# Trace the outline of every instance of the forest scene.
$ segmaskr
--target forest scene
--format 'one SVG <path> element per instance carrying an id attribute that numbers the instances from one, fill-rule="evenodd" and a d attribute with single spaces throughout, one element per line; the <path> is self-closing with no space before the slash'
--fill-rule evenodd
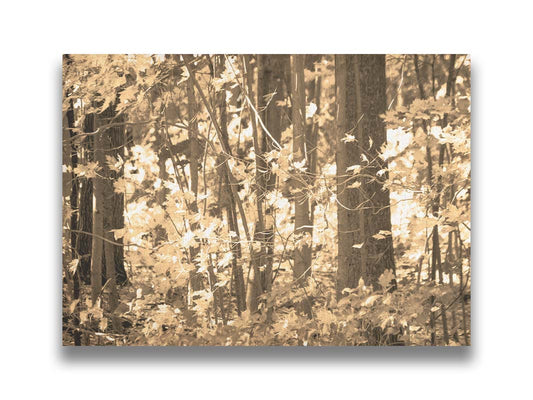
<path id="1" fill-rule="evenodd" d="M 471 346 L 471 158 L 471 58 L 464 54 L 68 54 L 63 56 L 62 153 L 62 338 L 64 346 Z"/>

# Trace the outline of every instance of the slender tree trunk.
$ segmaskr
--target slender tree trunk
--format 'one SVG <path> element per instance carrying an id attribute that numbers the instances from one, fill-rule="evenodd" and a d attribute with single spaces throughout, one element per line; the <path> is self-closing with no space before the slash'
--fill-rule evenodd
<path id="1" fill-rule="evenodd" d="M 106 136 L 101 140 L 104 140 L 105 151 L 104 156 L 110 156 L 119 166 L 117 171 L 110 170 L 110 176 L 111 184 L 120 178 L 124 176 L 124 172 L 123 163 L 125 155 L 125 130 L 122 123 L 126 120 L 123 115 L 116 115 L 115 106 L 111 104 L 99 117 L 103 123 L 109 123 L 112 121 L 120 124 L 107 129 L 102 133 Z M 125 208 L 124 197 L 124 193 L 113 191 L 103 200 L 110 203 L 109 209 L 111 213 L 110 226 L 111 229 L 120 229 L 124 228 L 124 212 Z M 125 270 L 124 247 L 116 244 L 113 248 L 116 282 L 120 284 L 127 282 L 127 275 Z M 113 241 L 122 244 L 124 239 L 120 238 Z"/>
<path id="2" fill-rule="evenodd" d="M 94 198 L 93 205 L 93 231 L 91 263 L 91 292 L 92 304 L 95 305 L 102 287 L 103 242 L 102 237 L 104 237 L 104 180 L 100 171 L 98 176 L 93 179 L 93 194 Z M 94 153 L 94 160 L 101 169 L 105 162 L 104 150 L 105 146 L 103 136 L 104 133 L 95 134 Z"/>
<path id="3" fill-rule="evenodd" d="M 456 55 L 451 53 L 449 62 L 447 83 L 446 84 L 446 97 L 450 98 L 452 94 L 456 78 L 455 69 Z M 436 186 L 436 198 L 433 207 L 433 215 L 437 217 L 439 215 L 439 211 L 443 186 L 442 177 L 443 176 L 439 175 Z M 436 247 L 439 249 L 436 259 L 436 267 L 439 272 L 439 283 L 443 284 L 443 271 L 441 259 L 440 248 Z M 446 148 L 446 144 L 440 144 L 439 147 L 439 160 L 438 158 L 439 169 L 442 170 L 444 162 L 444 157 Z M 444 129 L 448 124 L 448 115 L 445 113 L 441 125 Z M 435 231 L 438 237 L 438 226 L 435 224 Z"/>
<path id="4" fill-rule="evenodd" d="M 103 209 L 103 236 L 108 240 L 103 242 L 103 255 L 105 271 L 105 285 L 108 296 L 105 308 L 112 316 L 118 304 L 118 295 L 116 273 L 117 267 L 115 264 L 115 256 L 114 245 L 109 242 L 114 242 L 115 238 L 112 230 L 115 229 L 115 222 L 116 204 L 114 203 L 115 193 L 113 184 L 116 180 L 119 174 L 111 169 L 109 158 L 110 157 L 117 161 L 114 156 L 114 143 L 113 136 L 121 133 L 118 127 L 118 132 L 114 132 L 115 128 L 110 128 L 103 132 L 100 142 L 103 147 L 102 151 L 107 161 L 102 165 L 103 185 L 103 196 L 104 200 Z M 117 330 L 119 325 L 116 318 L 112 317 L 113 328 Z"/>
<path id="5" fill-rule="evenodd" d="M 192 81 L 190 78 L 187 82 L 187 88 L 188 110 L 189 125 L 190 155 L 190 173 L 191 177 L 190 182 L 190 189 L 194 196 L 195 200 L 190 203 L 190 210 L 196 214 L 198 211 L 197 203 L 198 189 L 198 160 L 199 156 L 198 145 L 198 127 L 196 117 L 197 119 L 197 105 L 194 90 L 194 86 Z M 194 292 L 202 289 L 202 282 L 201 275 L 196 270 L 190 272 L 190 290 Z M 200 249 L 198 245 L 190 248 L 190 257 L 193 263 Z M 190 229 L 194 230 L 197 228 L 196 224 L 192 224 Z"/>
<path id="6" fill-rule="evenodd" d="M 309 169 L 310 177 L 310 183 L 314 183 L 317 171 L 318 147 L 318 135 L 319 125 L 317 120 L 313 117 L 308 126 L 308 136 L 310 165 Z M 319 74 L 319 71 L 315 63 L 321 61 L 321 56 L 308 56 L 309 60 L 309 70 L 316 72 L 316 77 L 309 83 L 309 98 L 316 106 L 316 113 L 320 114 L 320 102 L 322 79 Z M 311 205 L 310 218 L 311 226 L 314 226 L 314 213 L 316 202 L 312 201 Z"/>
<path id="7" fill-rule="evenodd" d="M 432 251 L 431 260 L 429 266 L 429 274 L 432 281 L 436 281 L 436 275 L 437 265 L 440 260 L 440 247 L 439 240 L 438 227 L 436 224 L 432 229 Z M 427 176 L 428 183 L 432 188 L 433 184 L 433 162 L 429 140 L 429 136 L 426 144 Z M 414 55 L 414 61 L 415 69 L 419 90 L 420 98 L 425 100 L 426 96 L 424 89 L 424 85 L 419 66 L 419 60 L 418 55 Z M 422 125 L 424 132 L 429 135 L 426 121 L 422 120 Z M 432 82 L 433 92 L 434 90 L 434 76 L 433 74 Z M 432 205 L 432 213 L 435 209 L 435 201 Z M 434 65 L 432 63 L 432 71 Z M 438 204 L 437 206 L 437 212 L 438 210 Z"/>
<path id="8" fill-rule="evenodd" d="M 242 312 L 246 310 L 246 292 L 243 269 L 241 264 L 242 254 L 242 250 L 240 242 L 240 234 L 237 219 L 237 215 L 235 209 L 230 207 L 226 208 L 227 219 L 229 223 L 229 228 L 230 232 L 234 232 L 235 234 L 231 241 L 230 248 L 232 255 L 232 277 L 234 284 L 238 316 Z"/>
<path id="9" fill-rule="evenodd" d="M 356 79 L 356 64 L 354 55 L 336 55 L 335 61 L 336 111 L 336 132 L 337 194 L 338 244 L 338 265 L 336 283 L 337 298 L 341 297 L 343 288 L 354 288 L 362 276 L 365 264 L 364 259 L 365 246 L 364 237 L 364 211 L 360 208 L 362 185 L 361 178 L 356 174 L 358 167 L 350 169 L 350 167 L 361 165 L 361 155 L 359 143 L 361 139 L 361 131 L 358 124 L 360 117 L 356 103 L 358 89 Z M 346 140 L 350 136 L 354 138 Z"/>
<path id="10" fill-rule="evenodd" d="M 70 220 L 70 230 L 78 230 L 77 210 L 78 182 L 77 178 L 74 172 L 74 168 L 76 168 L 78 163 L 78 158 L 77 149 L 74 143 L 75 133 L 73 130 L 74 126 L 74 115 L 73 102 L 70 100 L 70 106 L 66 113 L 66 127 L 69 132 L 65 135 L 71 142 L 69 147 L 70 153 L 65 156 L 70 158 L 69 163 L 72 169 L 70 193 L 69 197 L 70 201 L 70 209 L 72 213 Z M 72 314 L 74 330 L 73 335 L 75 346 L 81 346 L 81 333 L 78 328 L 80 322 L 78 305 L 76 305 Z M 72 301 L 80 302 L 81 296 L 80 290 L 79 265 L 71 276 L 73 290 L 72 297 Z M 78 256 L 76 249 L 77 239 L 77 234 L 71 231 L 70 238 L 71 251 L 71 257 L 74 261 Z"/>
<path id="11" fill-rule="evenodd" d="M 294 258 L 294 277 L 298 282 L 303 284 L 308 276 L 310 276 L 311 254 L 311 248 L 304 238 L 305 234 L 310 232 L 310 211 L 309 202 L 306 190 L 307 188 L 307 177 L 305 173 L 297 170 L 295 173 L 295 227 L 294 229 L 296 240 L 303 242 L 296 246 Z M 292 108 L 293 130 L 293 162 L 300 164 L 305 168 L 309 169 L 309 158 L 307 154 L 305 120 L 305 97 L 304 74 L 304 55 L 291 55 L 291 92 Z"/>
<path id="12" fill-rule="evenodd" d="M 70 207 L 71 209 L 70 226 L 71 231 L 70 236 L 71 247 L 73 251 L 73 258 L 77 257 L 75 250 L 78 237 L 77 233 L 74 231 L 78 230 L 78 180 L 74 170 L 78 165 L 78 153 L 76 145 L 74 143 L 75 134 L 74 130 L 74 109 L 72 99 L 70 102 L 70 106 L 66 113 L 67 123 L 70 132 L 71 154 L 71 158 L 70 163 L 72 167 L 72 173 L 70 197 Z"/>
<path id="13" fill-rule="evenodd" d="M 156 202 L 161 208 L 165 208 L 165 204 L 169 189 L 163 184 L 169 180 L 169 176 L 166 170 L 166 160 L 171 157 L 169 148 L 167 145 L 167 141 L 165 137 L 163 137 L 164 133 L 156 135 L 154 146 L 158 155 L 158 170 L 159 168 L 158 176 L 161 182 L 159 187 L 156 192 Z M 166 230 L 162 226 L 158 225 L 155 229 L 155 244 L 158 245 L 168 239 Z"/>
<path id="14" fill-rule="evenodd" d="M 79 230 L 90 233 L 92 232 L 93 204 L 93 183 L 91 178 L 83 177 L 78 177 L 80 189 L 79 214 Z M 90 282 L 90 272 L 92 244 L 92 235 L 80 235 L 76 245 L 76 249 L 80 259 L 79 267 L 80 271 L 80 279 L 88 285 Z M 92 135 L 85 138 L 80 146 L 82 163 L 86 164 L 93 161 L 93 155 L 94 139 Z M 85 115 L 84 132 L 95 132 L 94 119 L 94 114 Z"/>
<path id="15" fill-rule="evenodd" d="M 227 169 L 223 167 L 225 158 L 232 155 L 227 128 L 228 123 L 227 116 L 226 91 L 222 89 L 219 93 L 215 93 L 216 101 L 216 107 L 218 110 L 220 137 L 223 146 L 226 150 L 227 154 L 220 156 L 218 162 L 221 166 L 219 169 L 219 175 L 224 187 L 221 189 L 221 196 L 224 200 L 220 203 L 225 208 L 231 240 L 230 247 L 232 254 L 232 279 L 235 292 L 237 311 L 239 316 L 246 308 L 246 291 L 243 271 L 241 263 L 242 255 L 242 251 L 240 241 L 240 235 L 237 217 L 236 202 L 235 196 L 230 185 L 230 178 Z M 214 75 L 219 78 L 225 69 L 225 56 L 219 56 L 215 58 L 214 69 Z M 221 313 L 223 313 L 223 289 L 219 296 Z"/>
<path id="16" fill-rule="evenodd" d="M 259 297 L 265 290 L 265 266 L 264 220 L 263 201 L 266 191 L 265 173 L 260 171 L 266 171 L 266 164 L 263 155 L 263 150 L 260 144 L 258 127 L 259 123 L 252 107 L 249 107 L 250 111 L 253 134 L 253 142 L 255 157 L 255 172 L 256 200 L 257 218 L 255 226 L 251 276 L 250 283 L 250 288 L 248 292 L 248 309 L 252 312 L 257 312 L 259 303 Z M 246 94 L 251 102 L 253 102 L 253 70 L 250 62 L 249 55 L 243 55 L 243 62 L 246 74 Z M 257 108 L 257 103 L 254 103 L 254 108 Z"/>
<path id="17" fill-rule="evenodd" d="M 285 79 L 285 73 L 289 66 L 289 57 L 284 55 L 257 55 L 258 72 L 257 95 L 257 109 L 262 122 L 268 131 L 268 135 L 255 120 L 256 116 L 252 109 L 252 121 L 257 134 L 257 145 L 256 158 L 259 171 L 256 175 L 258 187 L 258 214 L 263 214 L 259 217 L 261 230 L 258 238 L 261 242 L 261 257 L 256 258 L 262 268 L 254 277 L 254 284 L 252 288 L 257 291 L 252 294 L 253 298 L 271 290 L 273 276 L 274 240 L 274 207 L 268 203 L 268 196 L 276 187 L 277 176 L 272 170 L 271 163 L 262 158 L 264 154 L 277 149 L 277 145 L 281 140 L 283 113 L 283 106 L 281 102 L 286 98 L 287 90 Z M 252 84 L 251 79 L 248 84 L 250 97 Z M 250 302 L 252 309 L 258 306 Z M 251 78 L 251 71 L 248 67 L 249 73 Z"/>
<path id="18" fill-rule="evenodd" d="M 308 186 L 308 174 L 297 168 L 294 172 L 295 187 L 294 191 L 295 211 L 295 218 L 294 233 L 295 241 L 293 275 L 295 281 L 298 285 L 305 286 L 307 279 L 311 274 L 311 248 L 312 238 L 308 237 L 313 233 L 311 229 L 309 199 L 307 194 Z M 304 74 L 304 55 L 291 55 L 291 96 L 293 131 L 293 162 L 304 167 L 308 170 L 310 166 L 306 143 L 305 95 Z M 310 298 L 304 301 L 303 307 L 308 316 L 311 316 L 311 307 Z"/>

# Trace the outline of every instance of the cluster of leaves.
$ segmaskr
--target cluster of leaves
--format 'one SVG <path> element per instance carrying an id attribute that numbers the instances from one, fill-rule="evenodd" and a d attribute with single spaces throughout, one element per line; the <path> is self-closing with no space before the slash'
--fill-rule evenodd
<path id="1" fill-rule="evenodd" d="M 395 291 L 390 290 L 390 272 L 386 272 L 380 279 L 384 289 L 376 291 L 366 286 L 362 280 L 356 289 L 345 289 L 346 296 L 337 302 L 327 291 L 328 283 L 317 278 L 310 280 L 306 287 L 294 287 L 289 279 L 277 285 L 270 294 L 264 296 L 265 301 L 259 312 L 252 314 L 245 312 L 231 320 L 226 326 L 217 322 L 211 310 L 213 294 L 205 290 L 193 293 L 194 299 L 192 309 L 183 309 L 164 302 L 164 298 L 148 286 L 146 294 L 140 287 L 123 314 L 134 322 L 137 328 L 130 331 L 129 336 L 121 339 L 127 344 L 146 345 L 210 345 L 229 346 L 300 345 L 304 346 L 355 345 L 429 345 L 431 333 L 436 331 L 428 325 L 432 313 L 438 317 L 442 305 L 453 305 L 457 300 L 459 290 L 448 286 L 408 284 Z M 312 319 L 300 312 L 298 306 L 309 298 L 313 298 Z M 460 333 L 456 330 L 450 330 L 451 345 L 460 345 Z M 438 300 L 432 303 L 428 300 L 433 297 Z M 458 339 L 453 341 L 455 333 Z"/>

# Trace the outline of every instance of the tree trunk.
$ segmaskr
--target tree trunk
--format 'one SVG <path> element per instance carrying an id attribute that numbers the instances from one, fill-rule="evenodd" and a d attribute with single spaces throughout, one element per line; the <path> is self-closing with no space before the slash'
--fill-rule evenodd
<path id="1" fill-rule="evenodd" d="M 187 82 L 188 113 L 189 125 L 189 129 L 188 131 L 190 143 L 190 173 L 191 177 L 190 182 L 190 189 L 194 197 L 194 201 L 192 201 L 189 207 L 191 212 L 197 213 L 198 211 L 197 205 L 198 185 L 198 159 L 199 155 L 197 137 L 198 137 L 197 112 L 197 106 L 194 91 L 194 84 L 190 78 Z M 196 270 L 190 271 L 189 277 L 190 291 L 193 292 L 201 290 L 203 286 L 201 276 Z M 198 245 L 190 248 L 190 255 L 191 261 L 195 264 L 195 259 L 199 251 L 199 242 Z M 197 228 L 196 224 L 192 224 L 191 228 L 193 231 Z M 192 295 L 188 297 L 192 300 Z"/>
<path id="2" fill-rule="evenodd" d="M 110 176 L 111 184 L 120 178 L 124 176 L 124 171 L 123 162 L 125 155 L 125 131 L 123 123 L 125 120 L 123 115 L 117 116 L 114 105 L 110 105 L 99 117 L 105 125 L 112 121 L 120 124 L 119 125 L 108 128 L 103 132 L 104 138 L 104 146 L 106 146 L 105 156 L 111 156 L 115 163 L 120 162 L 120 166 L 117 172 L 110 169 Z M 125 206 L 123 193 L 118 193 L 113 190 L 105 200 L 105 202 L 111 202 L 109 209 L 111 213 L 110 222 L 110 229 L 124 229 L 124 212 Z M 120 245 L 113 246 L 116 281 L 120 284 L 124 284 L 128 278 L 125 270 L 124 253 L 124 247 Z M 123 244 L 123 238 L 113 240 L 119 244 Z"/>
<path id="3" fill-rule="evenodd" d="M 104 200 L 103 209 L 103 229 L 105 240 L 103 244 L 104 250 L 103 254 L 105 278 L 106 278 L 105 285 L 108 295 L 108 300 L 106 304 L 106 310 L 111 314 L 113 313 L 118 304 L 118 295 L 116 274 L 117 268 L 115 264 L 115 247 L 112 243 L 115 239 L 112 229 L 115 229 L 115 215 L 117 206 L 114 202 L 115 198 L 115 193 L 113 184 L 120 173 L 112 170 L 107 159 L 102 166 L 103 184 L 103 196 Z M 117 160 L 113 157 L 114 149 L 113 136 L 121 134 L 119 127 L 119 132 L 114 132 L 115 128 L 110 128 L 103 132 L 99 141 L 103 146 L 103 154 L 108 157 L 110 156 Z M 112 318 L 114 328 L 116 329 L 118 324 L 115 318 Z"/>
<path id="4" fill-rule="evenodd" d="M 365 263 L 366 244 L 364 238 L 364 211 L 359 208 L 362 196 L 360 194 L 363 189 L 361 179 L 354 173 L 358 170 L 348 168 L 361 164 L 361 154 L 358 144 L 361 140 L 362 131 L 358 122 L 361 114 L 357 112 L 356 100 L 357 96 L 356 69 L 355 55 L 335 55 L 336 116 L 336 136 L 337 194 L 338 244 L 338 265 L 336 283 L 337 298 L 341 297 L 343 288 L 354 288 L 363 274 Z M 351 135 L 354 139 L 345 139 Z"/>
<path id="5" fill-rule="evenodd" d="M 305 286 L 307 279 L 311 274 L 311 246 L 312 238 L 308 236 L 312 234 L 310 218 L 310 210 L 307 192 L 308 188 L 308 174 L 301 169 L 294 169 L 295 186 L 294 190 L 295 212 L 294 236 L 295 240 L 293 275 L 295 282 L 301 286 Z M 310 161 L 307 152 L 306 134 L 304 68 L 305 55 L 291 55 L 291 96 L 293 131 L 293 162 L 309 171 Z M 311 318 L 311 304 L 310 299 L 305 299 L 302 305 L 307 315 Z"/>
<path id="6" fill-rule="evenodd" d="M 307 125 L 308 142 L 308 152 L 310 161 L 309 172 L 309 182 L 311 186 L 314 183 L 317 170 L 317 163 L 318 153 L 317 149 L 318 141 L 318 133 L 319 125 L 317 120 L 313 117 Z M 318 72 L 319 72 L 316 64 L 321 61 L 321 55 L 306 55 L 306 67 L 311 71 L 316 73 L 316 75 L 309 84 L 309 99 L 308 103 L 313 102 L 316 106 L 316 114 L 320 114 L 320 102 L 322 79 Z M 316 201 L 312 201 L 310 205 L 310 225 L 314 227 L 314 212 L 316 204 Z"/>
<path id="7" fill-rule="evenodd" d="M 359 278 L 363 278 L 366 284 L 379 288 L 378 279 L 383 272 L 388 269 L 395 270 L 391 229 L 390 203 L 389 192 L 382 186 L 388 177 L 387 163 L 382 161 L 379 156 L 381 147 L 386 143 L 386 132 L 385 125 L 380 116 L 386 111 L 385 55 L 337 55 L 336 60 L 337 126 L 337 184 L 338 234 L 339 240 L 337 282 L 337 297 L 341 297 L 343 288 L 352 288 L 357 286 Z"/>
<path id="8" fill-rule="evenodd" d="M 310 213 L 309 202 L 306 190 L 307 188 L 307 174 L 299 170 L 295 170 L 295 226 L 294 230 L 296 242 L 302 241 L 295 247 L 294 262 L 294 278 L 301 284 L 305 283 L 306 278 L 310 275 L 311 255 L 311 247 L 304 239 L 305 234 L 310 232 Z M 303 164 L 303 168 L 309 169 L 309 158 L 307 153 L 306 138 L 305 113 L 304 59 L 305 55 L 291 55 L 291 95 L 293 127 L 293 159 L 294 163 Z"/>
<path id="9" fill-rule="evenodd" d="M 70 220 L 70 230 L 78 230 L 78 223 L 76 211 L 77 205 L 78 181 L 73 169 L 77 167 L 78 161 L 77 149 L 73 141 L 75 137 L 75 133 L 72 129 L 74 128 L 74 115 L 73 102 L 70 100 L 70 106 L 66 113 L 66 123 L 65 127 L 69 131 L 64 133 L 64 138 L 70 139 L 70 146 L 67 147 L 70 151 L 65 154 L 65 161 L 70 158 L 65 164 L 72 168 L 71 179 L 71 186 L 69 189 L 70 209 L 72 213 Z M 79 265 L 77 269 L 70 276 L 72 283 L 72 301 L 80 302 L 80 290 Z M 73 337 L 75 346 L 81 346 L 81 332 L 77 329 L 80 325 L 78 305 L 73 309 L 73 324 L 74 328 Z M 76 251 L 76 246 L 78 237 L 76 233 L 71 231 L 70 237 L 71 255 L 72 260 L 76 259 L 79 255 Z M 69 274 L 67 269 L 67 275 Z"/>
<path id="10" fill-rule="evenodd" d="M 80 194 L 79 209 L 79 230 L 85 232 L 92 233 L 93 203 L 93 183 L 91 178 L 83 177 L 79 177 Z M 76 249 L 80 259 L 79 267 L 81 280 L 87 284 L 90 283 L 91 255 L 92 247 L 92 236 L 87 234 L 80 234 L 79 239 L 76 244 Z M 92 135 L 85 138 L 80 146 L 82 163 L 86 164 L 93 161 L 93 155 L 94 139 Z M 94 114 L 85 115 L 84 132 L 91 132 L 95 131 L 94 118 Z"/>
<path id="11" fill-rule="evenodd" d="M 385 55 L 359 55 L 357 61 L 359 74 L 360 100 L 362 118 L 361 123 L 362 134 L 361 147 L 369 161 L 363 171 L 373 178 L 364 182 L 363 187 L 365 210 L 365 236 L 367 249 L 366 272 L 367 282 L 373 284 L 375 288 L 379 288 L 378 279 L 385 270 L 391 270 L 395 274 L 395 265 L 393 248 L 389 189 L 384 188 L 384 183 L 388 178 L 388 163 L 380 158 L 381 147 L 386 143 L 387 139 L 385 123 L 381 117 L 386 111 L 386 78 Z"/>
<path id="12" fill-rule="evenodd" d="M 156 192 L 156 202 L 161 208 L 165 209 L 166 208 L 165 204 L 169 189 L 163 184 L 169 180 L 169 176 L 166 170 L 166 160 L 170 158 L 171 156 L 169 148 L 166 138 L 164 136 L 163 128 L 160 128 L 159 132 L 155 136 L 154 144 L 153 144 L 158 156 L 158 170 L 159 168 L 158 176 L 161 182 L 159 187 Z M 167 231 L 160 225 L 155 227 L 154 245 L 158 245 L 168 240 Z"/>
<path id="13" fill-rule="evenodd" d="M 99 175 L 93 178 L 93 194 L 94 198 L 93 217 L 93 231 L 91 263 L 91 293 L 93 307 L 95 305 L 100 293 L 102 286 L 103 241 L 104 233 L 104 179 L 101 175 L 101 169 L 105 162 L 104 150 L 105 146 L 102 132 L 95 135 L 94 152 L 94 159 L 100 169 Z"/>
<path id="14" fill-rule="evenodd" d="M 255 112 L 251 109 L 251 116 L 257 136 L 254 143 L 258 170 L 256 174 L 258 203 L 258 233 L 257 238 L 261 244 L 261 250 L 260 257 L 256 257 L 256 261 L 261 268 L 254 272 L 252 299 L 271 290 L 274 250 L 274 207 L 267 202 L 268 194 L 275 189 L 277 177 L 272 171 L 271 164 L 264 159 L 264 154 L 276 149 L 281 139 L 283 112 L 283 106 L 279 103 L 286 98 L 286 90 L 285 73 L 289 65 L 289 57 L 284 55 L 257 55 L 258 75 L 256 109 L 269 134 L 263 130 L 257 122 Z M 247 71 L 249 75 L 248 94 L 252 101 L 252 71 L 247 66 Z M 257 309 L 257 301 L 249 301 L 251 311 Z"/>
<path id="15" fill-rule="evenodd" d="M 264 240 L 264 220 L 263 201 L 266 190 L 265 174 L 266 164 L 263 155 L 263 150 L 260 144 L 258 127 L 259 127 L 258 117 L 255 113 L 252 107 L 248 104 L 253 133 L 253 143 L 255 158 L 255 177 L 257 217 L 255 226 L 254 241 L 251 270 L 250 287 L 248 294 L 248 309 L 252 312 L 257 312 L 259 303 L 259 297 L 265 290 L 265 252 L 266 252 Z M 245 94 L 256 110 L 258 105 L 253 100 L 253 69 L 251 66 L 249 55 L 243 55 L 243 62 L 246 74 L 246 84 Z"/>
<path id="16" fill-rule="evenodd" d="M 432 239 L 432 254 L 431 261 L 428 260 L 429 276 L 432 281 L 435 281 L 437 264 L 440 259 L 440 250 L 438 230 L 438 225 L 433 226 L 431 235 Z M 419 90 L 420 99 L 426 99 L 426 94 L 424 88 L 424 81 L 421 70 L 419 66 L 419 56 L 415 54 L 414 59 L 415 72 Z M 433 185 L 433 163 L 430 144 L 428 139 L 426 143 L 427 177 L 427 181 L 430 187 Z M 422 120 L 422 126 L 424 131 L 428 136 L 427 124 L 426 120 Z M 433 91 L 434 93 L 434 78 L 432 80 Z M 432 205 L 432 210 L 434 209 L 434 205 Z"/>

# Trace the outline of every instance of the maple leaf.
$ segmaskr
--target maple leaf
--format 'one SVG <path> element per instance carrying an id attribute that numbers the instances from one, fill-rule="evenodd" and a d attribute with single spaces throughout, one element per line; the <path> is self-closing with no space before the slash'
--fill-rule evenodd
<path id="1" fill-rule="evenodd" d="M 123 162 L 123 161 L 119 154 L 117 161 L 113 156 L 107 155 L 106 156 L 106 161 L 108 168 L 112 171 L 116 172 L 120 172 Z"/>
<path id="2" fill-rule="evenodd" d="M 394 274 L 391 269 L 386 269 L 383 273 L 378 280 L 378 282 L 384 290 L 390 286 L 394 279 Z"/>
<path id="3" fill-rule="evenodd" d="M 233 256 L 232 252 L 226 252 L 222 258 L 218 261 L 217 266 L 220 268 L 228 266 L 231 262 L 233 258 Z"/>
<path id="4" fill-rule="evenodd" d="M 293 165 L 296 170 L 302 171 L 305 171 L 306 169 L 305 167 L 306 163 L 306 159 L 304 159 L 300 161 L 295 161 L 294 160 Z"/>
<path id="5" fill-rule="evenodd" d="M 346 168 L 346 172 L 354 171 L 352 172 L 355 174 L 359 173 L 361 169 L 361 165 L 355 164 L 357 165 L 353 165 Z"/>
<path id="6" fill-rule="evenodd" d="M 346 134 L 344 138 L 340 139 L 345 143 L 347 143 L 356 141 L 356 139 L 354 135 Z"/>
<path id="7" fill-rule="evenodd" d="M 75 168 L 74 169 L 74 173 L 79 176 L 84 176 L 88 178 L 94 178 L 98 176 L 99 167 L 97 162 L 89 162 L 86 164 L 79 165 Z"/>

